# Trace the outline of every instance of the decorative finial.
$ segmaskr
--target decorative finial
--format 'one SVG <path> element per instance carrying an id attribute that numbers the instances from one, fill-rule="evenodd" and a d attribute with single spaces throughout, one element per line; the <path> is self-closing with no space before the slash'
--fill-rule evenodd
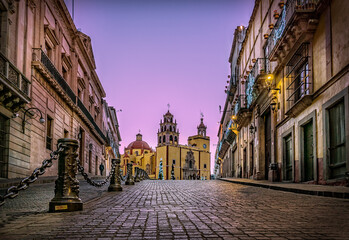
<path id="1" fill-rule="evenodd" d="M 141 131 L 139 128 L 139 133 L 140 135 Z"/>
<path id="2" fill-rule="evenodd" d="M 169 102 L 167 105 L 168 109 L 169 112 L 170 106 Z"/>
<path id="3" fill-rule="evenodd" d="M 204 115 L 201 111 L 200 114 L 202 119 L 204 116 Z"/>

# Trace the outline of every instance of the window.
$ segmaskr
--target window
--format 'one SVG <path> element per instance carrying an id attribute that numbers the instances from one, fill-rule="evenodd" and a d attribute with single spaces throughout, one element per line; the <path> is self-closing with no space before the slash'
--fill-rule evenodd
<path id="1" fill-rule="evenodd" d="M 192 169 L 193 168 L 193 164 L 191 160 L 189 162 L 189 168 Z"/>
<path id="2" fill-rule="evenodd" d="M 52 62 L 52 49 L 46 42 L 45 44 L 45 48 L 43 49 L 45 53 L 51 60 Z"/>
<path id="3" fill-rule="evenodd" d="M 306 95 L 309 95 L 311 92 L 311 84 L 309 75 L 310 71 L 308 62 L 309 54 L 309 45 L 310 44 L 306 43 L 301 45 L 301 46 L 296 52 L 289 62 L 287 63 L 286 67 L 287 89 L 287 100 L 290 105 L 290 107 L 294 104 L 300 99 Z"/>
<path id="4" fill-rule="evenodd" d="M 65 128 L 64 130 L 64 138 L 68 138 L 69 137 L 69 133 Z"/>
<path id="5" fill-rule="evenodd" d="M 173 141 L 173 137 L 174 136 L 170 135 L 170 138 L 169 138 L 171 142 Z"/>
<path id="6" fill-rule="evenodd" d="M 49 116 L 47 114 L 46 134 L 46 147 L 47 149 L 52 150 L 52 137 L 53 119 Z"/>
<path id="7" fill-rule="evenodd" d="M 172 164 L 175 165 L 176 164 L 176 160 L 174 159 L 173 158 Z"/>
<path id="8" fill-rule="evenodd" d="M 179 141 L 178 140 L 176 135 L 174 138 L 175 142 Z"/>
<path id="9" fill-rule="evenodd" d="M 136 156 L 140 155 L 139 154 L 138 151 L 135 151 Z"/>
<path id="10" fill-rule="evenodd" d="M 328 113 L 329 139 L 328 151 L 329 155 L 329 162 L 330 178 L 334 178 L 343 177 L 345 173 L 346 169 L 346 150 L 345 146 L 346 144 L 345 137 L 346 139 L 345 132 L 345 118 L 344 103 L 344 99 L 333 106 L 327 109 Z"/>
<path id="11" fill-rule="evenodd" d="M 204 163 L 204 169 L 208 168 L 207 167 L 206 163 L 205 165 Z"/>
<path id="12" fill-rule="evenodd" d="M 166 136 L 163 136 L 163 143 L 167 142 L 166 141 Z"/>

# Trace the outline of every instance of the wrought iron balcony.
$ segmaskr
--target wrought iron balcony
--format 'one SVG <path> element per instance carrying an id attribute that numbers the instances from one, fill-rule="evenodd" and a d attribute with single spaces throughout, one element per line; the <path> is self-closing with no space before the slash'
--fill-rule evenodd
<path id="1" fill-rule="evenodd" d="M 77 105 L 79 108 L 84 114 L 92 124 L 97 132 L 101 138 L 105 141 L 107 140 L 104 134 L 100 129 L 89 112 L 84 105 L 80 100 L 81 99 L 77 98 Z"/>
<path id="2" fill-rule="evenodd" d="M 262 88 L 264 78 L 269 71 L 269 60 L 265 58 L 258 58 L 255 63 L 248 76 L 248 78 L 246 82 L 246 92 L 245 90 L 246 96 L 246 102 L 247 106 L 245 107 L 249 108 L 258 97 L 260 94 L 263 87 Z"/>
<path id="3" fill-rule="evenodd" d="M 250 118 L 251 117 L 251 113 L 248 107 L 247 108 L 247 103 L 246 96 L 242 94 L 238 97 L 238 98 L 235 104 L 234 109 L 235 114 L 236 118 L 235 122 L 239 125 L 241 126 L 244 122 L 245 120 Z"/>
<path id="4" fill-rule="evenodd" d="M 265 52 L 266 56 L 270 59 L 275 60 L 277 56 L 275 56 L 276 51 L 280 48 L 281 41 L 286 33 L 292 31 L 289 27 L 293 23 L 296 18 L 303 15 L 305 20 L 309 20 L 309 14 L 314 13 L 318 4 L 321 0 L 288 0 L 286 4 L 285 4 L 279 17 L 275 24 L 275 25 L 268 38 L 266 47 Z M 301 24 L 297 23 L 296 22 L 297 28 L 302 28 Z M 298 33 L 304 31 L 304 29 L 297 29 Z M 290 29 L 290 31 L 287 30 Z"/>
<path id="5" fill-rule="evenodd" d="M 77 98 L 75 94 L 68 84 L 56 68 L 50 59 L 44 52 L 41 48 L 33 48 L 33 66 L 38 69 L 41 74 L 48 77 L 48 80 L 51 84 L 61 95 L 64 98 L 68 101 L 71 100 L 73 106 L 77 106 L 90 122 L 97 133 L 105 142 L 107 140 L 104 134 L 100 129 L 89 112 L 79 98 Z M 54 79 L 56 81 L 50 81 Z"/>
<path id="6" fill-rule="evenodd" d="M 43 64 L 43 65 L 46 69 L 56 81 L 63 90 L 66 95 L 71 99 L 74 104 L 76 103 L 76 95 L 65 80 L 61 75 L 54 65 L 50 59 L 41 48 L 34 48 L 33 51 L 33 62 L 39 62 Z"/>
<path id="7" fill-rule="evenodd" d="M 9 110 L 13 112 L 17 112 L 22 108 L 28 103 L 30 102 L 30 92 L 31 82 L 0 52 L 0 103 L 4 106 Z"/>

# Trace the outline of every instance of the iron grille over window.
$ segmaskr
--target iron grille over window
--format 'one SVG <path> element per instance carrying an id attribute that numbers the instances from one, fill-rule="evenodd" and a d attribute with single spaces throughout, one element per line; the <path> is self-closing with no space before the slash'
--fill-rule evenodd
<path id="1" fill-rule="evenodd" d="M 303 97 L 307 95 L 311 94 L 311 80 L 309 76 L 310 70 L 308 61 L 309 55 L 309 44 L 304 42 L 296 52 L 286 66 L 287 90 L 287 99 L 290 107 Z"/>

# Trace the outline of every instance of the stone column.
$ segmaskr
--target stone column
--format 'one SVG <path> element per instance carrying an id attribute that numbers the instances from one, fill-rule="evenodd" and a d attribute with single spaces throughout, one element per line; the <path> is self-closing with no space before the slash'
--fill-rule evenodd
<path id="1" fill-rule="evenodd" d="M 77 171 L 77 157 L 78 141 L 74 139 L 63 138 L 58 140 L 58 144 L 61 144 L 64 149 L 59 155 L 58 164 L 58 177 L 55 183 L 55 196 L 49 204 L 49 212 L 66 212 L 82 210 L 84 205 L 79 197 L 79 182 L 76 177 Z"/>
<path id="2" fill-rule="evenodd" d="M 120 159 L 112 159 L 112 162 L 115 162 L 115 169 L 110 181 L 110 184 L 108 188 L 108 191 L 122 191 L 121 181 L 120 174 Z"/>
<path id="3" fill-rule="evenodd" d="M 133 185 L 135 184 L 134 179 L 132 175 L 132 163 L 127 163 L 127 178 L 125 184 L 126 185 Z"/>

